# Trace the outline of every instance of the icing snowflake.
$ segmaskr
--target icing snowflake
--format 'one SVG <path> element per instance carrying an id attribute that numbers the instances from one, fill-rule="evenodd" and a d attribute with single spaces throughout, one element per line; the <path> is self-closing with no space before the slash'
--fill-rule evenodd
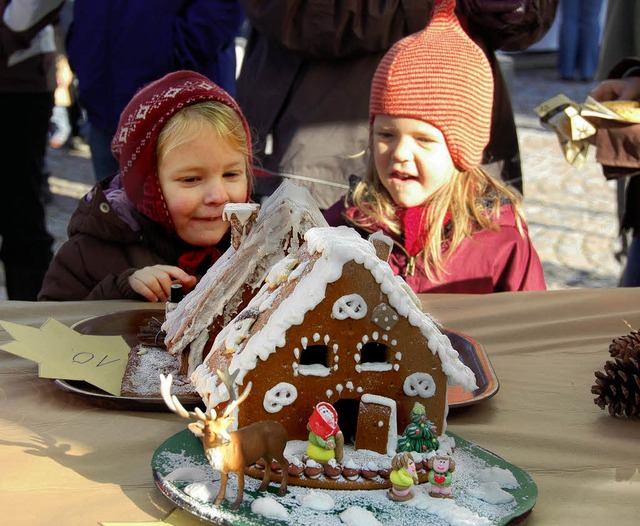
<path id="1" fill-rule="evenodd" d="M 263 400 L 263 406 L 266 411 L 270 413 L 276 413 L 280 411 L 285 407 L 294 403 L 298 396 L 297 389 L 292 384 L 284 382 L 283 381 L 265 392 Z"/>
<path id="2" fill-rule="evenodd" d="M 337 300 L 335 302 L 332 309 L 332 314 L 335 319 L 342 320 L 349 318 L 356 319 L 361 319 L 365 317 L 368 309 L 364 298 L 358 294 L 349 294 L 341 297 Z"/>
<path id="3" fill-rule="evenodd" d="M 423 398 L 428 398 L 434 395 L 436 391 L 436 385 L 432 376 L 427 373 L 421 372 L 417 372 L 408 376 L 404 381 L 403 388 L 404 393 L 408 396 L 419 396 Z"/>

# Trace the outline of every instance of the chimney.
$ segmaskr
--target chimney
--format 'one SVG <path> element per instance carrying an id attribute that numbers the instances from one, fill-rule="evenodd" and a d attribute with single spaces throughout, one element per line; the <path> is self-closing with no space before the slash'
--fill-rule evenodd
<path id="1" fill-rule="evenodd" d="M 223 213 L 223 219 L 230 222 L 231 228 L 231 237 L 232 245 L 236 251 L 244 239 L 249 234 L 257 219 L 260 205 L 255 203 L 227 203 L 224 208 Z"/>
<path id="2" fill-rule="evenodd" d="M 387 262 L 391 252 L 393 245 L 393 240 L 380 231 L 379 231 L 371 234 L 368 238 L 369 242 L 373 245 L 375 251 L 378 258 L 386 262 Z"/>

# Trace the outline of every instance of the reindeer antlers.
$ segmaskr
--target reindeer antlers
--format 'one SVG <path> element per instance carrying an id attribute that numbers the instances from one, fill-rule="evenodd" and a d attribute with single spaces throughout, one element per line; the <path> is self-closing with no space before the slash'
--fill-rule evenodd
<path id="1" fill-rule="evenodd" d="M 234 388 L 234 384 L 240 370 L 238 369 L 232 374 L 229 373 L 229 369 L 225 367 L 224 371 L 219 369 L 216 371 L 219 377 L 227 389 L 230 398 L 230 402 L 234 400 L 236 396 L 236 393 Z"/>
<path id="2" fill-rule="evenodd" d="M 224 417 L 228 416 L 231 412 L 247 398 L 252 388 L 252 384 L 250 381 L 242 394 L 238 397 L 234 386 L 235 380 L 239 372 L 239 368 L 232 374 L 230 374 L 228 368 L 223 371 L 217 369 L 217 373 L 223 383 L 226 387 L 229 395 L 229 403 L 225 409 L 223 416 Z"/>
<path id="3" fill-rule="evenodd" d="M 190 418 L 193 416 L 201 417 L 195 413 L 188 412 L 182 405 L 176 396 L 170 393 L 173 379 L 172 374 L 165 376 L 164 374 L 160 374 L 161 387 L 160 388 L 161 394 L 168 408 L 175 413 L 185 418 Z"/>
<path id="4" fill-rule="evenodd" d="M 196 407 L 194 412 L 187 411 L 180 402 L 176 395 L 171 395 L 171 388 L 173 379 L 172 374 L 165 375 L 160 373 L 160 392 L 168 408 L 173 412 L 184 418 L 190 419 L 195 417 L 202 421 L 214 420 L 218 417 L 215 409 L 211 408 L 211 414 L 208 418 L 201 409 Z M 234 385 L 235 378 L 237 377 L 238 371 L 231 375 L 227 369 L 224 373 L 218 369 L 217 373 L 226 387 L 229 395 L 229 402 L 222 416 L 227 417 L 240 404 L 248 397 L 252 387 L 252 383 L 250 381 L 242 394 L 238 398 Z"/>

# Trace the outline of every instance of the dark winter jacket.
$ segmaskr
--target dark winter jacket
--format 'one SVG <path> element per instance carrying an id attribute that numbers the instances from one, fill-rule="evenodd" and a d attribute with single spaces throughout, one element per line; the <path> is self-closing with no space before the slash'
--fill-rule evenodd
<path id="1" fill-rule="evenodd" d="M 359 2 L 272 0 L 240 0 L 252 27 L 237 88 L 237 99 L 255 135 L 254 140 L 256 159 L 268 172 L 287 176 L 308 187 L 321 208 L 328 208 L 346 191 L 349 174 L 363 175 L 365 166 L 363 154 L 368 144 L 368 111 L 371 80 L 380 60 L 396 41 L 425 27 L 432 11 L 432 0 L 397 0 L 382 2 Z M 495 103 L 491 141 L 485 156 L 493 168 L 487 168 L 493 175 L 505 175 L 518 186 L 521 175 L 515 123 L 506 84 L 500 71 L 494 51 L 500 47 L 511 50 L 524 49 L 541 38 L 549 28 L 555 15 L 557 0 L 522 0 L 499 2 L 508 12 L 478 12 L 484 2 L 480 0 L 468 0 L 471 18 L 477 17 L 477 23 L 470 22 L 469 31 L 487 53 L 495 75 Z M 256 187 L 259 194 L 268 195 L 280 184 L 280 177 L 257 178 Z"/>
<path id="2" fill-rule="evenodd" d="M 55 53 L 53 28 L 51 24 L 56 22 L 63 4 L 63 0 L 46 4 L 51 9 L 47 12 L 41 7 L 42 12 L 33 13 L 38 18 L 28 27 L 15 31 L 4 22 L 4 13 L 12 0 L 0 0 L 0 93 L 53 93 L 56 87 Z"/>
<path id="3" fill-rule="evenodd" d="M 635 238 L 640 236 L 640 124 L 622 123 L 604 120 L 598 124 L 598 129 L 595 139 L 596 149 L 596 159 L 602 166 L 605 177 L 609 179 L 629 178 L 625 193 L 623 216 L 621 224 L 622 230 L 631 230 Z M 616 79 L 631 76 L 640 76 L 640 57 L 627 57 L 619 62 L 609 73 L 608 79 Z"/>
<path id="4" fill-rule="evenodd" d="M 500 230 L 496 232 L 487 230 L 480 231 L 463 241 L 445 265 L 442 283 L 431 282 L 424 272 L 422 251 L 414 258 L 410 258 L 400 239 L 382 225 L 370 230 L 365 230 L 354 225 L 352 220 L 356 212 L 355 206 L 346 210 L 342 200 L 325 212 L 325 217 L 331 226 L 347 225 L 355 228 L 364 238 L 375 230 L 380 230 L 393 239 L 394 245 L 388 262 L 396 275 L 400 275 L 416 293 L 459 293 L 476 294 L 508 291 L 541 290 L 546 289 L 543 271 L 539 258 L 528 236 L 526 225 L 524 225 L 524 238 L 517 230 L 512 206 L 508 204 L 501 207 L 499 220 Z M 408 269 L 415 263 L 415 270 L 412 274 Z"/>
<path id="5" fill-rule="evenodd" d="M 72 23 L 68 32 L 66 46 L 71 68 L 77 76 L 80 102 L 88 114 L 91 124 L 109 133 L 115 133 L 121 112 L 139 88 L 173 71 L 187 69 L 201 73 L 233 95 L 235 86 L 235 38 L 242 20 L 242 12 L 237 0 L 154 0 L 150 2 L 141 0 L 75 0 Z"/>
<path id="6" fill-rule="evenodd" d="M 145 299 L 133 291 L 128 282 L 129 276 L 138 269 L 156 264 L 177 265 L 179 255 L 190 248 L 177 237 L 170 237 L 156 225 L 134 211 L 126 198 L 118 174 L 97 184 L 88 195 L 81 199 L 70 220 L 67 232 L 69 238 L 57 252 L 46 275 L 38 299 L 57 301 L 117 299 Z M 229 239 L 225 239 L 218 245 L 223 252 L 229 247 Z M 201 268 L 201 276 L 207 269 Z"/>

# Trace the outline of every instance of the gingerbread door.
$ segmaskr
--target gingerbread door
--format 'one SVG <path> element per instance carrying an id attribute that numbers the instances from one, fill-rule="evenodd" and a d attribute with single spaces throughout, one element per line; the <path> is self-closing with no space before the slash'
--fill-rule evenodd
<path id="1" fill-rule="evenodd" d="M 355 445 L 355 449 L 368 449 L 383 454 L 395 454 L 397 439 L 396 404 L 394 400 L 382 396 L 372 395 L 365 395 L 360 399 Z"/>

